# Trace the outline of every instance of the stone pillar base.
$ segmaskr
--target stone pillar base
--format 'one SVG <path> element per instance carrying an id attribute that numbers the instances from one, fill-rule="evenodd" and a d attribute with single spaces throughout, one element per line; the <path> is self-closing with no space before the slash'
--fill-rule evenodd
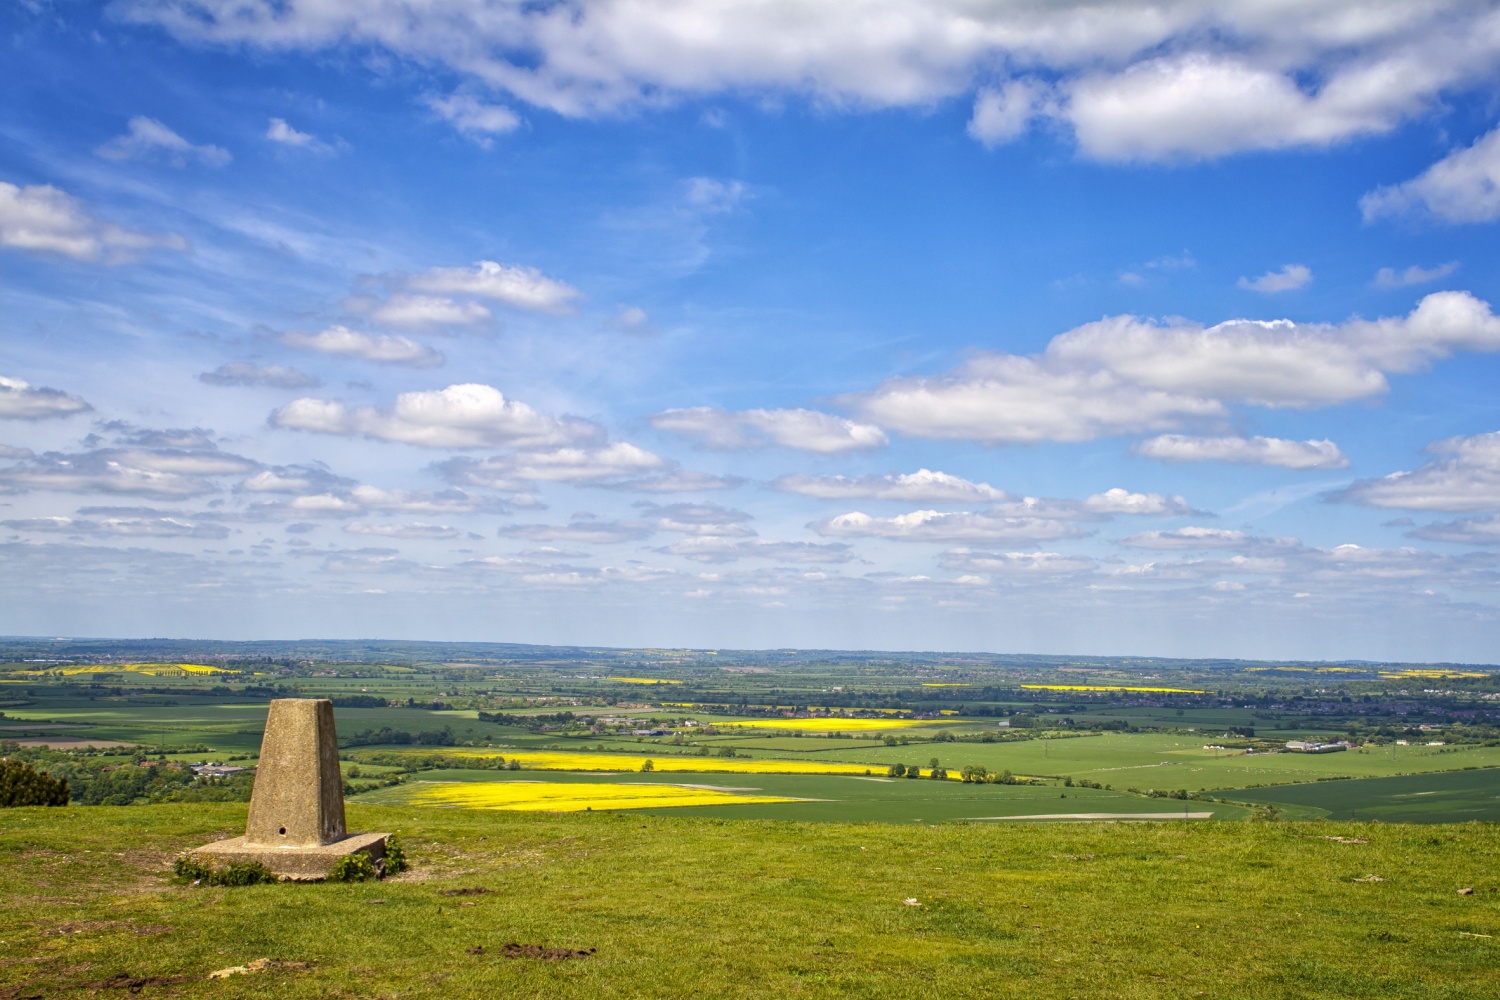
<path id="1" fill-rule="evenodd" d="M 244 837 L 226 839 L 191 850 L 188 854 L 205 863 L 226 865 L 237 862 L 258 862 L 276 875 L 298 881 L 313 881 L 325 879 L 340 858 L 360 852 L 368 854 L 373 862 L 384 859 L 387 832 L 351 835 L 329 844 L 315 846 L 283 847 L 247 844 Z"/>

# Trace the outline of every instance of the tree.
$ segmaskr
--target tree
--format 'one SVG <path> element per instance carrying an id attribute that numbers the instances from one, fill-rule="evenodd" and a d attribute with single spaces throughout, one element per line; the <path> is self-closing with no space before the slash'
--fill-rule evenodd
<path id="1" fill-rule="evenodd" d="M 37 772 L 26 762 L 8 759 L 0 759 L 0 807 L 43 806 L 65 806 L 70 799 L 67 778 L 57 779 L 44 772 Z"/>
<path id="2" fill-rule="evenodd" d="M 903 777 L 906 773 L 906 766 L 900 763 L 893 763 L 888 769 L 887 774 L 891 777 Z"/>
<path id="3" fill-rule="evenodd" d="M 646 759 L 642 764 L 640 770 L 643 772 L 649 772 L 654 771 L 655 768 L 654 761 L 650 759 Z"/>

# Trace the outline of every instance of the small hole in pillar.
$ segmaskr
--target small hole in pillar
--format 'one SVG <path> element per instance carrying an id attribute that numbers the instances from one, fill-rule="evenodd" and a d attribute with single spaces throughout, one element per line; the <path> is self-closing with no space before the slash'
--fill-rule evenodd
<path id="1" fill-rule="evenodd" d="M 279 834 L 284 836 L 286 833 L 286 829 L 285 827 L 281 827 L 280 829 L 279 827 Z"/>

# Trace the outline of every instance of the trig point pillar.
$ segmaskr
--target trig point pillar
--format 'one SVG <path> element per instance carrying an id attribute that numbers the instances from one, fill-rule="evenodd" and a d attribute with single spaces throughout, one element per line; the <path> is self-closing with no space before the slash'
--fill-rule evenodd
<path id="1" fill-rule="evenodd" d="M 195 849 L 192 854 L 211 862 L 257 861 L 276 874 L 296 879 L 325 878 L 339 858 L 362 851 L 378 862 L 384 858 L 387 833 L 349 835 L 346 827 L 332 703 L 326 699 L 278 699 L 271 702 L 252 794 L 245 835 Z"/>

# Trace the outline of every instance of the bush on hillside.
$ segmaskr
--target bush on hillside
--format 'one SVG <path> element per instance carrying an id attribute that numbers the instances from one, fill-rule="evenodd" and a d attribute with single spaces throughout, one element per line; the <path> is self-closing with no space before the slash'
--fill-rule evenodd
<path id="1" fill-rule="evenodd" d="M 0 759 L 0 807 L 43 806 L 66 806 L 69 800 L 69 791 L 67 778 L 57 779 L 44 772 L 38 772 L 25 762 L 11 759 Z"/>

